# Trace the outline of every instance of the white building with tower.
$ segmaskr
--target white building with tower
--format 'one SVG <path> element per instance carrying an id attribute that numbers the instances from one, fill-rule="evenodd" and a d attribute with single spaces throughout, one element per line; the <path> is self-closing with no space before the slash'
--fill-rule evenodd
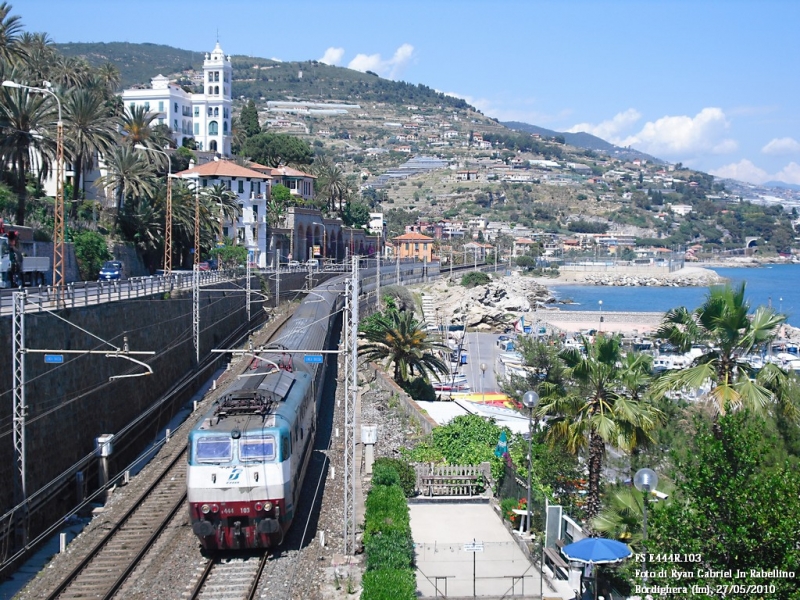
<path id="1" fill-rule="evenodd" d="M 157 114 L 156 123 L 169 125 L 178 146 L 182 145 L 185 138 L 194 137 L 198 151 L 216 152 L 223 156 L 229 156 L 231 152 L 232 106 L 231 100 L 232 68 L 230 56 L 225 56 L 218 41 L 213 51 L 205 56 L 203 66 L 203 91 L 199 93 L 187 93 L 182 87 L 170 82 L 168 78 L 160 74 L 152 79 L 150 88 L 124 90 L 121 97 L 126 108 L 141 107 Z"/>

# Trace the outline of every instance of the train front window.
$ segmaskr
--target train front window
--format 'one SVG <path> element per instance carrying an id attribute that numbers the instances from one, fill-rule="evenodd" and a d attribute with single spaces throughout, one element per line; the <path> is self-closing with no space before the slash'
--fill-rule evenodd
<path id="1" fill-rule="evenodd" d="M 271 461 L 275 459 L 276 449 L 275 439 L 271 436 L 256 437 L 254 436 L 248 436 L 241 439 L 239 445 L 239 452 L 241 461 Z"/>
<path id="2" fill-rule="evenodd" d="M 217 463 L 230 461 L 232 458 L 232 445 L 230 437 L 205 437 L 197 440 L 196 447 L 196 460 L 199 462 L 210 462 Z"/>

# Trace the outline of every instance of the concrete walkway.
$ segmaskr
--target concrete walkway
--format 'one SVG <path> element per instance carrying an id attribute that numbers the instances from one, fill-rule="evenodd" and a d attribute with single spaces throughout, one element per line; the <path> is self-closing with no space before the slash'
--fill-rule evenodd
<path id="1" fill-rule="evenodd" d="M 414 503 L 409 504 L 417 567 L 417 591 L 423 597 L 445 596 L 449 598 L 470 597 L 505 597 L 540 598 L 542 583 L 538 565 L 532 565 L 489 503 L 454 502 Z M 544 598 L 573 598 L 572 593 L 555 593 L 544 583 Z"/>

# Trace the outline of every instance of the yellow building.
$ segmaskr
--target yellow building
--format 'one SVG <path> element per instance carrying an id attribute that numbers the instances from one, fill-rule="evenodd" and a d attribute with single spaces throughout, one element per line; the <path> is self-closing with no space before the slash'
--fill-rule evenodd
<path id="1" fill-rule="evenodd" d="M 402 259 L 412 258 L 421 261 L 433 262 L 433 245 L 434 239 L 428 236 L 418 233 L 411 232 L 393 238 L 393 242 L 396 254 L 394 254 Z"/>

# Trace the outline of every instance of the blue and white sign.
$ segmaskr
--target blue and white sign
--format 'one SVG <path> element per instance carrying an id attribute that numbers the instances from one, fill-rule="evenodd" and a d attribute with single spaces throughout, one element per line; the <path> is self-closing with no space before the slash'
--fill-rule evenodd
<path id="1" fill-rule="evenodd" d="M 317 355 L 311 354 L 313 355 L 304 355 L 304 362 L 307 363 L 323 363 L 323 356 L 321 355 Z"/>
<path id="2" fill-rule="evenodd" d="M 46 354 L 44 356 L 44 362 L 50 364 L 60 364 L 64 362 L 64 355 Z"/>

